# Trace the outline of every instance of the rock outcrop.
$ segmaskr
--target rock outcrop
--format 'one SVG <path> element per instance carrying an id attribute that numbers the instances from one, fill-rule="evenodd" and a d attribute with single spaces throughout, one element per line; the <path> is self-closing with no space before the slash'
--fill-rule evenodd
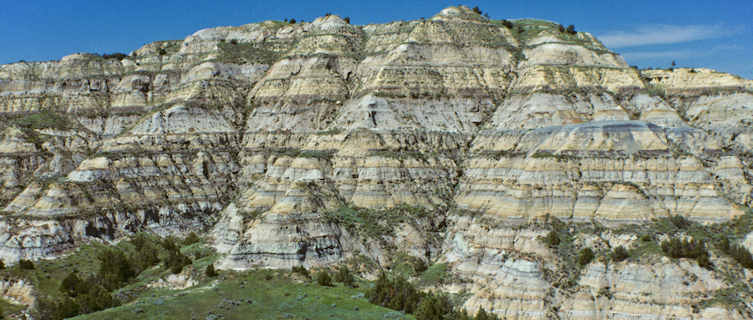
<path id="1" fill-rule="evenodd" d="M 400 253 L 447 265 L 458 281 L 442 285 L 448 290 L 471 293 L 464 306 L 471 311 L 483 307 L 505 317 L 526 319 L 659 318 L 735 319 L 751 317 L 752 309 L 728 308 L 712 297 L 738 285 L 733 279 L 749 281 L 751 272 L 734 268 L 724 257 L 713 257 L 720 267 L 712 272 L 691 261 L 657 257 L 613 263 L 604 255 L 574 272 L 563 257 L 542 242 L 553 220 L 565 221 L 578 230 L 606 226 L 608 231 L 572 231 L 574 248 L 591 247 L 606 255 L 613 246 L 639 246 L 638 233 L 616 229 L 649 224 L 652 219 L 681 216 L 702 224 L 723 223 L 746 214 L 753 201 L 753 81 L 706 69 L 636 70 L 587 32 L 563 33 L 556 23 L 531 19 L 492 21 L 462 6 L 446 8 L 432 18 L 357 27 L 332 14 L 309 23 L 291 24 L 273 21 L 201 30 L 183 40 L 149 43 L 120 60 L 79 53 L 52 62 L 22 62 L 0 66 L 0 207 L 0 257 L 7 262 L 53 257 L 92 238 L 112 240 L 143 230 L 165 235 L 201 230 L 211 234 L 227 268 L 322 266 L 363 260 L 387 268 Z M 740 294 L 741 301 L 753 301 L 748 289 Z"/>

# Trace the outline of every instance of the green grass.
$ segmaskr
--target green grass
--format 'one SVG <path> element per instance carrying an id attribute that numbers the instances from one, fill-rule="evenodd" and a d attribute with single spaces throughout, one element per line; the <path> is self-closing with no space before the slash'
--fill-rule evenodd
<path id="1" fill-rule="evenodd" d="M 38 129 L 52 128 L 62 130 L 69 129 L 71 126 L 70 122 L 64 117 L 57 113 L 49 111 L 43 111 L 29 114 L 11 120 L 11 123 L 23 128 Z"/>
<path id="2" fill-rule="evenodd" d="M 79 316 L 73 319 L 204 319 L 211 314 L 227 319 L 410 319 L 414 318 L 395 311 L 371 304 L 364 296 L 368 283 L 364 282 L 359 283 L 359 288 L 349 288 L 339 284 L 334 287 L 322 287 L 311 281 L 302 281 L 288 271 L 256 270 L 245 272 L 221 272 L 221 277 L 225 277 L 225 281 L 205 283 L 201 286 L 184 290 L 153 290 L 146 292 L 134 302 L 114 308 L 91 314 Z"/>
<path id="3" fill-rule="evenodd" d="M 0 271 L 0 276 L 4 278 L 18 279 L 23 278 L 28 280 L 35 288 L 39 293 L 47 295 L 57 294 L 61 282 L 69 273 L 75 270 L 81 273 L 92 273 L 96 271 L 98 267 L 98 263 L 96 257 L 97 249 L 103 245 L 95 244 L 91 244 L 82 246 L 74 252 L 64 257 L 52 260 L 40 260 L 34 262 L 35 269 L 31 270 L 24 270 L 20 269 L 16 266 Z"/>
<path id="4" fill-rule="evenodd" d="M 421 275 L 419 279 L 418 284 L 422 286 L 432 286 L 442 284 L 444 279 L 448 276 L 448 268 L 447 264 L 443 263 L 439 263 L 431 266 Z"/>
<path id="5" fill-rule="evenodd" d="M 4 319 L 8 317 L 8 316 L 19 312 L 25 309 L 26 307 L 27 306 L 19 305 L 11 303 L 4 299 L 0 299 L 0 310 L 1 308 L 2 312 L 0 315 L 0 319 Z"/>
<path id="6" fill-rule="evenodd" d="M 221 42 L 219 45 L 220 52 L 219 61 L 226 63 L 242 64 L 251 63 L 257 63 L 270 65 L 280 58 L 281 54 L 268 48 L 253 43 Z"/>

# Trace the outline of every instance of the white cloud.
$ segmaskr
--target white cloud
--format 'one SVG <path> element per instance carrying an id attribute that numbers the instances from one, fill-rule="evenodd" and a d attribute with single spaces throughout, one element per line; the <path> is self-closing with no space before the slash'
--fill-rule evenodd
<path id="1" fill-rule="evenodd" d="M 671 25 L 648 25 L 641 26 L 632 31 L 618 31 L 602 35 L 598 38 L 608 47 L 613 48 L 633 47 L 637 46 L 663 44 L 673 44 L 720 37 L 734 33 L 734 30 L 729 30 L 719 25 L 689 25 L 685 26 Z"/>

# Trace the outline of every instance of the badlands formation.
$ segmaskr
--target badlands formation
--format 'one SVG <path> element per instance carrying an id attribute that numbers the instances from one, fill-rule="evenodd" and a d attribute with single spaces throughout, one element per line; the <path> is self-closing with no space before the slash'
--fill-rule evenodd
<path id="1" fill-rule="evenodd" d="M 704 268 L 691 259 L 671 259 L 659 253 L 640 253 L 643 242 L 694 236 L 681 229 L 674 234 L 654 229 L 670 216 L 682 216 L 699 225 L 721 225 L 745 216 L 753 202 L 753 81 L 707 69 L 636 70 L 587 32 L 563 33 L 555 23 L 529 19 L 502 21 L 485 18 L 464 7 L 450 7 L 427 19 L 360 26 L 350 25 L 334 14 L 296 25 L 273 21 L 201 30 L 183 40 L 150 43 L 119 60 L 90 54 L 75 54 L 51 62 L 21 62 L 0 66 L 0 258 L 10 265 L 20 259 L 54 258 L 88 241 L 114 241 L 142 230 L 168 236 L 196 231 L 208 236 L 222 257 L 219 269 L 322 267 L 348 264 L 363 271 L 388 268 L 404 255 L 448 266 L 448 278 L 435 289 L 465 296 L 464 308 L 472 311 L 482 307 L 508 319 L 744 319 L 753 316 L 752 273 L 721 252 L 710 250 L 714 268 Z M 567 235 L 568 245 L 553 248 L 543 240 L 554 229 Z M 597 257 L 583 267 L 574 262 L 574 252 L 591 247 Z M 617 245 L 631 249 L 631 258 L 619 262 L 608 257 Z M 753 243 L 744 233 L 732 240 L 750 248 Z M 734 308 L 720 299 L 731 294 L 738 303 Z"/>

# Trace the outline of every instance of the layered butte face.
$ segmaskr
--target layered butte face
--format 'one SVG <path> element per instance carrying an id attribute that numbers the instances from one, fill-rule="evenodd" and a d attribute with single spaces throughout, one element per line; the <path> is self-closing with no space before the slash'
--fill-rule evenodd
<path id="1" fill-rule="evenodd" d="M 121 60 L 80 53 L 52 62 L 23 62 L 0 66 L 0 202 L 0 257 L 7 262 L 52 257 L 91 239 L 113 240 L 143 230 L 165 235 L 201 230 L 210 234 L 226 268 L 321 266 L 366 259 L 379 266 L 389 266 L 400 253 L 446 264 L 464 282 L 448 284 L 446 289 L 471 292 L 464 306 L 472 311 L 481 306 L 502 316 L 525 319 L 568 318 L 741 318 L 746 315 L 713 305 L 690 307 L 714 292 L 733 286 L 721 275 L 688 263 L 664 260 L 590 263 L 564 290 L 556 273 L 565 265 L 539 238 L 547 233 L 549 218 L 618 228 L 676 214 L 701 223 L 721 223 L 743 214 L 753 202 L 753 82 L 707 69 L 635 70 L 588 33 L 562 33 L 556 23 L 527 19 L 506 22 L 486 19 L 465 7 L 449 7 L 430 19 L 354 27 L 333 14 L 308 23 L 266 22 L 201 30 L 183 40 L 149 43 Z M 579 239 L 576 246 L 609 248 L 638 241 L 636 235 L 615 232 Z M 679 295 L 661 289 L 667 286 L 683 287 Z"/>

